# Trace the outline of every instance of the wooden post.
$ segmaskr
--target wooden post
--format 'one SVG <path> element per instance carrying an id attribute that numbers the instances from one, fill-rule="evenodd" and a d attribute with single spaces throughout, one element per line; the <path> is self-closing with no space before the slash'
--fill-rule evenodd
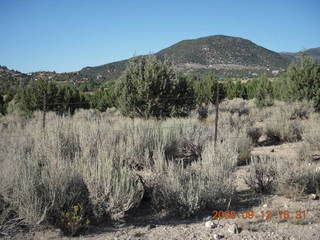
<path id="1" fill-rule="evenodd" d="M 219 82 L 217 82 L 216 95 L 216 109 L 215 124 L 214 142 L 214 146 L 216 146 L 217 139 L 218 123 L 219 106 Z"/>
<path id="2" fill-rule="evenodd" d="M 44 92 L 43 99 L 43 113 L 42 126 L 43 130 L 45 129 L 46 121 L 46 95 Z"/>

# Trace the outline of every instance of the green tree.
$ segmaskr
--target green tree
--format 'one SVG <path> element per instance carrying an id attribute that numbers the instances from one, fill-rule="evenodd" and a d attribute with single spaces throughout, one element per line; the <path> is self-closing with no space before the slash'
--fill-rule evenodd
<path id="1" fill-rule="evenodd" d="M 319 97 L 318 97 L 320 85 L 320 67 L 314 59 L 303 54 L 302 53 L 297 60 L 289 66 L 287 71 L 287 75 L 289 82 L 289 90 L 291 94 L 291 99 L 294 100 L 303 100 L 301 99 L 313 100 L 317 110 L 320 110 L 320 109 L 316 107 L 320 105 L 318 101 Z"/>
<path id="2" fill-rule="evenodd" d="M 250 80 L 246 83 L 245 84 L 247 96 L 248 99 L 254 99 L 256 94 L 257 84 L 258 86 L 259 79 L 252 79 Z"/>
<path id="3" fill-rule="evenodd" d="M 219 85 L 219 99 L 220 101 L 225 98 L 226 94 L 226 88 L 223 83 L 219 83 L 215 76 L 211 74 L 208 74 L 203 77 L 199 79 L 194 80 L 193 83 L 194 90 L 195 94 L 196 102 L 198 106 L 203 106 L 203 105 L 207 106 L 210 103 L 215 104 L 216 100 L 216 95 L 218 83 Z"/>
<path id="4" fill-rule="evenodd" d="M 143 118 L 155 117 L 159 118 L 171 116 L 184 115 L 192 108 L 192 104 L 186 103 L 189 101 L 181 101 L 194 97 L 190 95 L 191 89 L 188 85 L 185 78 L 178 78 L 173 69 L 172 65 L 166 60 L 157 60 L 155 56 L 151 55 L 144 57 L 135 57 L 129 64 L 123 75 L 119 79 L 117 86 L 118 105 L 120 110 L 124 115 L 132 117 L 145 117 Z"/>
<path id="5" fill-rule="evenodd" d="M 43 110 L 44 104 L 47 111 L 54 111 L 60 114 L 68 112 L 73 113 L 78 108 L 86 108 L 87 104 L 84 99 L 80 94 L 78 90 L 73 87 L 67 86 L 58 86 L 54 83 L 43 78 L 36 80 L 30 81 L 27 87 L 22 89 L 18 92 L 16 101 L 20 109 L 24 112 L 29 114 L 36 110 Z"/>
<path id="6" fill-rule="evenodd" d="M 0 114 L 4 114 L 3 115 L 6 113 L 6 109 L 5 102 L 2 95 L 0 95 Z"/>
<path id="7" fill-rule="evenodd" d="M 268 78 L 264 77 L 262 77 L 258 79 L 258 80 L 256 88 L 256 92 L 255 97 L 257 106 L 260 107 L 269 106 L 273 105 L 274 100 L 273 87 L 271 82 Z"/>
<path id="8" fill-rule="evenodd" d="M 90 107 L 93 108 L 97 109 L 102 112 L 108 110 L 106 109 L 115 106 L 115 95 L 111 90 L 107 89 L 98 89 L 95 91 L 90 95 L 89 95 L 88 99 L 90 103 Z"/>
<path id="9" fill-rule="evenodd" d="M 230 80 L 228 80 L 225 86 L 226 86 L 226 94 L 228 98 L 228 99 L 239 98 L 248 99 L 247 89 L 246 88 L 245 84 L 244 84 L 239 81 L 234 82 Z"/>

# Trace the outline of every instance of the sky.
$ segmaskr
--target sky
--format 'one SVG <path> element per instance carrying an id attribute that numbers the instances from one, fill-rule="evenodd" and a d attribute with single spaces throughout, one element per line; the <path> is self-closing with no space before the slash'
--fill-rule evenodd
<path id="1" fill-rule="evenodd" d="M 25 73 L 36 71 L 49 71 L 64 72 L 77 71 L 86 66 L 96 66 L 142 54 L 154 53 L 185 39 L 191 39 L 219 34 L 240 37 L 248 39 L 259 45 L 274 51 L 296 52 L 310 48 L 320 47 L 320 0 L 185 0 L 40 0 L 0 0 L 0 64 Z"/>

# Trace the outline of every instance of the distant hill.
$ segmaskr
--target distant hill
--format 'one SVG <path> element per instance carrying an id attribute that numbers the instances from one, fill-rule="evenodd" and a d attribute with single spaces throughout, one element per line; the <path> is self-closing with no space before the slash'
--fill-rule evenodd
<path id="1" fill-rule="evenodd" d="M 277 72 L 284 71 L 291 61 L 294 60 L 299 53 L 278 53 L 257 45 L 249 40 L 237 37 L 233 37 L 220 35 L 212 36 L 189 40 L 184 40 L 177 43 L 154 54 L 159 58 L 168 58 L 173 62 L 175 67 L 178 72 L 183 72 L 200 73 L 213 72 L 214 74 L 232 77 L 245 77 L 256 76 L 262 73 L 272 75 L 272 71 Z M 44 72 L 45 71 L 26 74 L 0 66 L 0 94 L 6 90 L 15 88 L 27 84 L 30 79 L 35 79 L 41 77 L 46 77 L 55 81 L 60 81 L 61 83 L 86 84 L 88 83 L 93 84 L 102 83 L 109 80 L 116 80 L 125 69 L 130 59 L 114 62 L 98 66 L 84 68 L 79 71 L 66 73 Z M 314 58 L 320 63 L 320 48 L 314 48 L 304 51 L 310 56 Z"/>
<path id="2" fill-rule="evenodd" d="M 246 74 L 249 72 L 256 72 L 265 71 L 269 68 L 278 69 L 285 69 L 290 61 L 288 58 L 284 57 L 280 54 L 259 46 L 248 40 L 242 38 L 218 35 L 190 40 L 184 40 L 172 46 L 162 50 L 155 54 L 159 58 L 167 57 L 173 62 L 179 71 L 184 72 L 193 72 L 210 71 L 221 72 L 222 75 L 227 74 L 237 74 L 235 73 Z M 94 77 L 98 79 L 108 80 L 118 78 L 126 67 L 128 60 L 116 62 L 94 67 L 87 67 L 79 71 L 81 74 L 91 78 Z"/>
<path id="3" fill-rule="evenodd" d="M 313 58 L 317 61 L 318 64 L 320 64 L 320 47 L 318 48 L 313 48 L 303 51 L 297 52 L 291 53 L 293 52 L 285 52 L 279 53 L 283 56 L 292 61 L 293 60 L 297 57 L 298 57 L 299 54 L 303 52 L 304 53 L 309 56 Z"/>
<path id="4" fill-rule="evenodd" d="M 23 86 L 27 84 L 30 78 L 28 75 L 14 70 L 11 70 L 4 66 L 0 66 L 0 94 L 8 92 L 8 90 L 16 90 L 19 86 Z"/>

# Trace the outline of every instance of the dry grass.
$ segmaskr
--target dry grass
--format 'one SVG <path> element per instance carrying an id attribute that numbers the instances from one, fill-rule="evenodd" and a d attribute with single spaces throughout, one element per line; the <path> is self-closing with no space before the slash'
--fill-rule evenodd
<path id="1" fill-rule="evenodd" d="M 53 113 L 47 113 L 46 130 L 42 130 L 42 115 L 37 111 L 31 119 L 10 115 L 3 117 L 0 127 L 0 194 L 18 216 L 30 223 L 35 223 L 39 220 L 63 227 L 60 221 L 61 215 L 77 205 L 81 206 L 76 229 L 84 229 L 86 220 L 95 223 L 123 218 L 139 207 L 142 199 L 147 196 L 153 208 L 184 217 L 192 215 L 204 209 L 224 209 L 235 195 L 232 173 L 236 165 L 248 163 L 252 146 L 262 134 L 261 130 L 255 125 L 257 120 L 262 120 L 269 137 L 275 137 L 282 141 L 295 141 L 303 139 L 306 146 L 304 156 L 311 156 L 312 151 L 319 151 L 319 115 L 311 113 L 311 109 L 306 102 L 292 110 L 290 106 L 278 103 L 259 112 L 251 101 L 235 100 L 231 103 L 225 102 L 220 106 L 222 110 L 219 117 L 218 140 L 215 148 L 214 141 L 214 125 L 213 106 L 209 106 L 209 117 L 204 121 L 197 120 L 196 116 L 184 119 L 168 119 L 164 121 L 122 118 L 114 109 L 108 113 L 101 113 L 91 110 L 78 112 L 72 116 L 58 116 Z M 308 162 L 289 159 L 266 159 L 254 160 L 251 164 L 251 186 L 258 192 L 276 192 L 293 196 L 304 193 L 319 191 L 320 172 L 317 167 L 310 167 Z"/>
<path id="2" fill-rule="evenodd" d="M 256 159 L 253 159 L 252 163 L 250 166 L 250 174 L 246 181 L 251 188 L 257 192 L 262 193 L 269 193 L 273 192 L 284 195 L 288 197 L 294 198 L 310 193 L 320 193 L 320 167 L 315 164 L 304 162 L 300 162 L 295 159 L 281 158 L 272 158 L 265 156 L 260 156 Z"/>
<path id="3" fill-rule="evenodd" d="M 152 186 L 154 196 L 161 194 L 163 204 L 153 201 L 156 206 L 187 217 L 208 206 L 219 205 L 226 205 L 228 199 L 233 197 L 234 193 L 230 178 L 230 174 L 239 157 L 238 152 L 242 153 L 240 141 L 231 140 L 226 136 L 238 136 L 241 131 L 233 129 L 232 132 L 223 134 L 214 152 L 212 128 L 204 126 L 196 119 L 170 119 L 163 121 L 132 119 L 117 117 L 108 117 L 93 111 L 81 111 L 70 117 L 59 116 L 48 112 L 45 132 L 41 127 L 41 113 L 35 113 L 34 118 L 27 120 L 6 119 L 8 124 L 2 132 L 0 155 L 0 192 L 16 210 L 18 215 L 31 223 L 37 223 L 40 219 L 61 227 L 61 214 L 70 210 L 73 206 L 80 205 L 82 210 L 79 223 L 89 220 L 93 222 L 116 220 L 123 217 L 138 206 L 145 193 L 144 180 L 138 175 L 139 171 L 150 171 L 156 181 Z M 176 203 L 181 211 L 167 206 L 168 202 Z"/>
<path id="4" fill-rule="evenodd" d="M 289 113 L 285 111 L 283 111 L 283 108 L 276 108 L 271 116 L 264 121 L 266 122 L 265 129 L 265 133 L 269 138 L 275 140 L 273 141 L 288 142 L 292 142 L 296 141 L 301 140 L 302 136 L 303 128 L 300 120 L 291 120 L 291 114 L 287 114 Z"/>

